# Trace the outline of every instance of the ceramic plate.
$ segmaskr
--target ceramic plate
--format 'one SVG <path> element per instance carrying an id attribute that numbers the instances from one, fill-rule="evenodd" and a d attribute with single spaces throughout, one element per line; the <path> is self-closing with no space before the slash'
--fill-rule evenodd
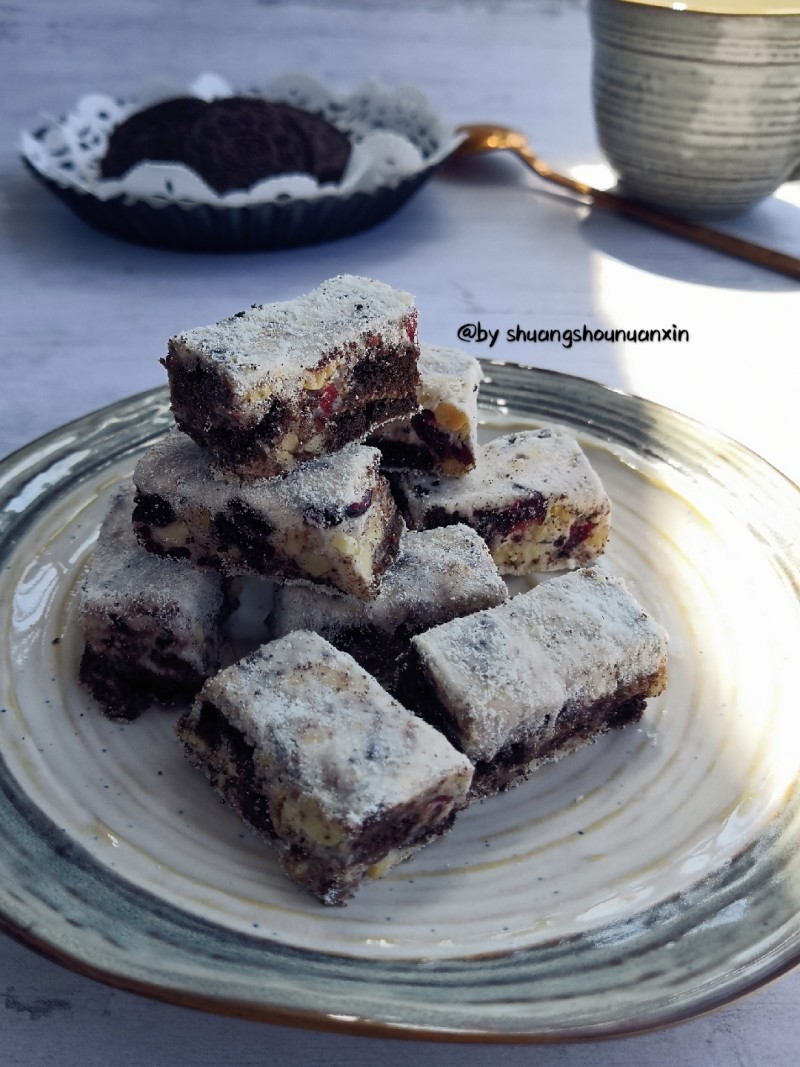
<path id="1" fill-rule="evenodd" d="M 172 732 L 173 713 L 152 709 L 133 725 L 105 720 L 75 680 L 82 639 L 75 621 L 75 594 L 113 485 L 129 474 L 138 455 L 171 424 L 165 391 L 148 392 L 83 419 L 11 456 L 0 468 L 2 669 L 0 705 L 0 915 L 6 929 L 60 961 L 112 984 L 175 1002 L 257 1019 L 389 1035 L 485 1040 L 563 1040 L 634 1032 L 687 1018 L 729 1001 L 791 967 L 800 959 L 800 732 L 795 684 L 799 618 L 798 489 L 748 450 L 677 414 L 587 381 L 505 364 L 488 364 L 481 396 L 486 435 L 529 422 L 566 424 L 578 435 L 614 501 L 614 531 L 603 566 L 619 574 L 670 633 L 670 686 L 640 722 L 540 771 L 523 787 L 475 806 L 462 816 L 451 834 L 368 887 L 345 909 L 326 909 L 285 880 L 273 859 L 186 763 Z"/>

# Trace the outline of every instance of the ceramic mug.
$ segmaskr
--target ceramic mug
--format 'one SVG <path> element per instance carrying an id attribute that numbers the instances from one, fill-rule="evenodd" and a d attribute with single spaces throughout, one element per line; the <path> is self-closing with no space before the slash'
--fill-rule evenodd
<path id="1" fill-rule="evenodd" d="M 620 192 L 679 214 L 710 217 L 737 214 L 771 194 L 783 182 L 800 177 L 800 3 L 780 0 L 590 0 L 593 43 L 593 100 L 601 148 L 618 176 Z"/>

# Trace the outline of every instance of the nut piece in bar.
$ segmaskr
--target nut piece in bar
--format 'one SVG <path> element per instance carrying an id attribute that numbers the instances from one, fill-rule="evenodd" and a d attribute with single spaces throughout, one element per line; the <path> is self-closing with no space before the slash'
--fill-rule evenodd
<path id="1" fill-rule="evenodd" d="M 276 587 L 269 624 L 275 637 L 300 629 L 312 630 L 351 655 L 391 692 L 400 659 L 407 652 L 411 636 L 451 619 L 507 601 L 509 592 L 480 536 L 467 526 L 458 525 L 421 532 L 406 531 L 401 538 L 399 557 L 383 577 L 379 594 L 371 602 L 329 593 L 321 589 L 297 585 Z"/>
<path id="2" fill-rule="evenodd" d="M 358 441 L 388 420 L 409 415 L 417 409 L 417 313 L 410 295 L 371 279 L 346 275 L 330 279 L 314 291 L 287 302 L 256 305 L 214 325 L 198 328 L 171 338 L 164 363 L 168 373 L 172 409 L 180 428 L 212 452 L 218 469 L 250 479 L 278 475 L 307 460 Z"/>
<path id="3" fill-rule="evenodd" d="M 190 560 L 196 566 L 216 569 L 228 576 L 255 574 L 286 580 L 300 580 L 327 585 L 357 597 L 370 598 L 377 595 L 382 574 L 395 559 L 403 526 L 385 479 L 379 474 L 380 452 L 357 444 L 305 464 L 285 477 L 246 481 L 216 477 L 209 463 L 210 454 L 177 429 L 172 431 L 141 458 L 133 474 L 138 491 L 132 519 L 141 543 L 152 553 Z"/>
<path id="4" fill-rule="evenodd" d="M 484 797 L 518 784 L 539 764 L 556 759 L 597 738 L 602 733 L 640 719 L 647 699 L 660 693 L 666 685 L 667 634 L 632 597 L 621 579 L 602 575 L 594 567 L 554 577 L 502 605 L 442 625 L 412 639 L 412 660 L 400 699 L 437 726 L 475 765 L 473 794 Z"/>
<path id="5" fill-rule="evenodd" d="M 265 646 L 208 681 L 176 728 L 190 761 L 203 771 L 226 802 L 277 851 L 285 874 L 327 904 L 344 904 L 366 879 L 374 878 L 450 828 L 457 812 L 465 806 L 472 776 L 472 765 L 439 733 L 400 705 L 347 654 L 339 651 L 317 635 L 299 630 Z"/>
<path id="6" fill-rule="evenodd" d="M 575 439 L 565 432 L 552 428 L 510 433 L 479 447 L 476 469 L 457 479 L 410 471 L 389 472 L 397 501 L 410 528 L 419 530 L 456 523 L 469 524 L 483 537 L 501 574 L 517 574 L 570 568 L 592 562 L 602 553 L 610 531 L 611 505 L 600 481 Z"/>
<path id="7" fill-rule="evenodd" d="M 416 394 L 421 409 L 409 418 L 387 424 L 370 437 L 369 442 L 382 450 L 385 466 L 436 471 L 450 477 L 458 477 L 475 467 L 477 447 L 478 412 L 477 408 L 478 390 L 482 376 L 479 361 L 457 349 L 421 344 L 419 359 L 420 384 Z"/>
<path id="8" fill-rule="evenodd" d="M 227 613 L 222 578 L 216 573 L 199 571 L 183 563 L 155 557 L 138 544 L 131 522 L 135 487 L 128 482 L 115 494 L 86 574 L 79 608 L 86 637 L 79 675 L 111 719 L 132 720 L 155 701 L 166 702 L 193 698 L 205 679 L 219 668 L 221 626 Z"/>

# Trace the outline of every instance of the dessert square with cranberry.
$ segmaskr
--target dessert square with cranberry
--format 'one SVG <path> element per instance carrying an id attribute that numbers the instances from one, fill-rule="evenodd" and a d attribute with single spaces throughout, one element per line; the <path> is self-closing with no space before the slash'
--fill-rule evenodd
<path id="1" fill-rule="evenodd" d="M 170 339 L 166 360 L 172 409 L 179 427 L 210 452 L 219 470 L 251 479 L 280 475 L 303 462 L 363 439 L 384 422 L 412 414 L 417 408 L 418 371 L 417 314 L 411 295 L 371 279 L 346 275 L 330 279 L 314 291 L 286 302 L 256 305 L 214 325 L 193 329 Z"/>
<path id="2" fill-rule="evenodd" d="M 245 480 L 215 476 L 208 452 L 180 431 L 173 430 L 142 457 L 133 472 L 137 491 L 133 520 L 140 541 L 152 553 L 190 561 L 200 567 L 215 569 L 228 576 L 256 574 L 283 580 L 300 580 L 329 586 L 357 597 L 371 598 L 377 595 L 382 574 L 396 557 L 403 525 L 386 480 L 380 475 L 380 453 L 374 448 L 350 444 L 339 452 L 307 462 L 285 477 Z"/>
<path id="3" fill-rule="evenodd" d="M 592 562 L 602 553 L 610 531 L 611 505 L 602 485 L 576 440 L 565 432 L 551 428 L 511 433 L 479 447 L 476 468 L 458 479 L 411 471 L 389 472 L 395 494 L 409 526 L 417 530 L 463 522 L 476 530 L 484 539 L 501 574 L 521 574 L 574 567 Z"/>
<path id="4" fill-rule="evenodd" d="M 114 496 L 86 574 L 79 607 L 86 641 L 79 674 L 109 717 L 129 721 L 155 701 L 167 702 L 192 698 L 206 678 L 219 668 L 222 623 L 228 611 L 221 577 L 217 573 L 200 571 L 183 563 L 155 557 L 138 544 L 131 522 L 135 488 L 128 482 Z"/>
<path id="5" fill-rule="evenodd" d="M 366 880 L 376 877 L 449 829 L 458 811 L 466 805 L 473 766 L 437 731 L 400 705 L 348 655 L 338 650 L 317 635 L 299 630 L 263 647 L 207 682 L 177 728 L 190 761 L 205 773 L 221 796 L 254 831 L 275 848 L 286 875 L 327 904 L 344 904 Z"/>
<path id="6" fill-rule="evenodd" d="M 391 422 L 370 437 L 369 442 L 381 448 L 386 466 L 437 471 L 450 477 L 457 477 L 472 469 L 476 463 L 478 419 L 478 391 L 482 373 L 478 361 L 457 349 L 423 344 L 420 348 L 419 364 L 420 382 L 417 392 L 420 410 L 408 418 Z"/>
<path id="7" fill-rule="evenodd" d="M 509 593 L 481 537 L 469 527 L 458 525 L 420 532 L 406 531 L 401 538 L 399 556 L 383 577 L 379 594 L 369 601 L 328 593 L 318 588 L 295 585 L 275 588 L 269 626 L 276 637 L 299 629 L 312 630 L 351 655 L 386 687 L 392 690 L 400 658 L 406 653 L 412 636 L 448 620 L 504 602 Z"/>

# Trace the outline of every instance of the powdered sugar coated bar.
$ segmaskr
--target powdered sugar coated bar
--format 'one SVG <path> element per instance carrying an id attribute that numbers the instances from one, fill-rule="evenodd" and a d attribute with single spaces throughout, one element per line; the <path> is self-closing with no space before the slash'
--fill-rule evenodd
<path id="1" fill-rule="evenodd" d="M 189 560 L 198 566 L 216 569 L 227 575 L 253 574 L 325 584 L 355 596 L 370 598 L 377 594 L 382 573 L 396 557 L 403 523 L 394 506 L 387 482 L 379 474 L 380 454 L 377 450 L 353 444 L 332 455 L 308 462 L 286 477 L 246 481 L 216 477 L 209 464 L 209 453 L 176 429 L 146 452 L 135 468 L 134 479 L 138 490 L 133 518 L 139 538 L 150 552 Z"/>
<path id="2" fill-rule="evenodd" d="M 135 487 L 128 482 L 114 496 L 87 571 L 79 607 L 86 640 L 80 675 L 110 718 L 131 720 L 154 701 L 192 698 L 204 680 L 219 667 L 221 625 L 226 609 L 221 577 L 217 574 L 202 572 L 181 563 L 158 558 L 145 551 L 136 540 L 131 522 Z"/>
<path id="3" fill-rule="evenodd" d="M 417 313 L 411 295 L 369 278 L 342 275 L 329 280 L 314 291 L 287 302 L 256 305 L 214 325 L 191 330 L 170 339 L 166 359 L 172 409 L 180 428 L 212 452 L 219 469 L 253 478 L 277 475 L 313 457 L 339 449 L 349 442 L 362 440 L 377 426 L 417 410 Z"/>
<path id="4" fill-rule="evenodd" d="M 647 698 L 657 695 L 666 685 L 667 634 L 630 595 L 623 581 L 587 568 L 551 579 L 497 607 L 444 624 L 411 639 L 416 671 L 409 670 L 406 700 L 437 725 L 475 764 L 474 792 L 485 796 L 518 783 L 540 762 L 558 758 L 610 729 L 639 719 Z"/>
<path id="5" fill-rule="evenodd" d="M 477 399 L 482 373 L 478 361 L 457 349 L 424 344 L 420 346 L 419 364 L 420 382 L 416 395 L 421 409 L 409 418 L 395 421 L 386 425 L 370 438 L 370 442 L 381 448 L 387 466 L 434 470 L 451 477 L 458 477 L 475 467 L 478 421 Z"/>
<path id="6" fill-rule="evenodd" d="M 461 478 L 447 478 L 410 471 L 394 472 L 390 476 L 405 517 L 411 529 L 424 529 L 460 522 L 471 526 L 484 538 L 501 573 L 518 574 L 566 568 L 590 563 L 602 553 L 610 530 L 611 505 L 601 483 L 575 438 L 565 432 L 553 428 L 510 433 L 479 447 L 476 468 Z"/>
<path id="7" fill-rule="evenodd" d="M 401 537 L 399 557 L 384 575 L 378 596 L 370 601 L 326 593 L 320 589 L 295 585 L 275 589 L 270 625 L 276 637 L 300 629 L 314 630 L 337 647 L 346 651 L 391 690 L 399 659 L 407 649 L 411 636 L 448 620 L 504 602 L 508 597 L 507 587 L 500 576 L 482 539 L 469 527 L 457 525 L 423 532 L 406 531 Z"/>
<path id="8" fill-rule="evenodd" d="M 354 660 L 313 633 L 295 632 L 267 645 L 206 683 L 193 707 L 177 725 L 189 759 L 206 774 L 221 795 L 253 829 L 276 848 L 286 875 L 328 904 L 344 904 L 366 879 L 381 876 L 391 865 L 449 829 L 458 810 L 465 806 L 472 775 L 471 765 L 444 737 L 397 703 Z"/>

